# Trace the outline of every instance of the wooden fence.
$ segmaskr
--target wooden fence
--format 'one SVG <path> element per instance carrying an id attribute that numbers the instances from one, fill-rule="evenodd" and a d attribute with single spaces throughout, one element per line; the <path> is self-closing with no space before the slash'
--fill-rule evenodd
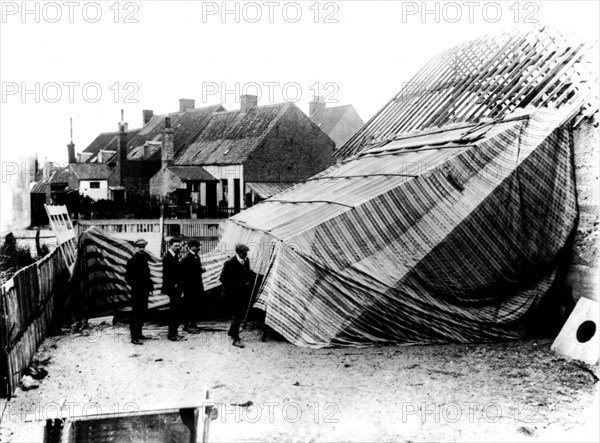
<path id="1" fill-rule="evenodd" d="M 0 397 L 10 398 L 14 392 L 24 371 L 28 366 L 42 341 L 51 333 L 55 320 L 59 318 L 63 301 L 66 295 L 70 274 L 64 258 L 66 251 L 62 248 L 70 248 L 71 244 L 65 244 L 58 247 L 44 258 L 18 272 L 2 286 L 0 294 L 0 374 Z"/>
<path id="2" fill-rule="evenodd" d="M 160 255 L 160 242 L 177 235 L 187 238 L 193 238 L 199 240 L 201 245 L 201 254 L 209 253 L 218 246 L 218 236 L 220 219 L 164 219 L 162 227 L 159 219 L 105 219 L 103 220 L 80 220 L 78 224 L 78 237 L 89 227 L 94 226 L 116 237 L 130 240 L 134 240 L 139 237 L 146 239 L 149 243 L 148 250 L 155 254 Z"/>

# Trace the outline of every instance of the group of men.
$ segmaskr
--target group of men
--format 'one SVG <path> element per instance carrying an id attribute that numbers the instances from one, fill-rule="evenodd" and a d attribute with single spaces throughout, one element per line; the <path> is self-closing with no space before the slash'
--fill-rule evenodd
<path id="1" fill-rule="evenodd" d="M 181 324 L 186 332 L 193 333 L 198 332 L 196 321 L 199 312 L 204 291 L 202 275 L 206 270 L 202 265 L 199 254 L 200 242 L 192 239 L 187 242 L 188 250 L 181 258 L 182 240 L 174 236 L 169 242 L 168 250 L 163 259 L 163 281 L 162 292 L 170 297 L 168 340 L 178 341 L 184 338 L 177 333 Z M 220 278 L 223 288 L 224 299 L 233 315 L 233 320 L 227 334 L 232 338 L 234 346 L 244 348 L 239 335 L 240 324 L 245 315 L 256 274 L 251 270 L 248 255 L 249 247 L 239 243 L 235 249 L 235 254 L 224 263 Z M 132 316 L 130 327 L 132 344 L 141 345 L 146 338 L 142 333 L 142 327 L 148 304 L 148 299 L 154 288 L 150 273 L 149 257 L 145 249 L 147 242 L 141 238 L 134 243 L 136 251 L 132 258 L 128 261 L 125 278 L 131 288 Z"/>

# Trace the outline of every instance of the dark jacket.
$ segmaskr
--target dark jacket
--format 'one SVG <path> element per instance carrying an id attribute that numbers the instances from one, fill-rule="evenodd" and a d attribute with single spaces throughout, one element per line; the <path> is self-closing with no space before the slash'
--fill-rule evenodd
<path id="1" fill-rule="evenodd" d="M 151 279 L 150 271 L 148 261 L 148 255 L 145 253 L 137 253 L 128 261 L 126 271 L 125 278 L 127 282 L 135 292 L 146 292 L 151 293 L 153 290 L 153 283 Z"/>
<path id="2" fill-rule="evenodd" d="M 182 278 L 179 258 L 168 251 L 163 260 L 163 276 L 162 294 L 172 294 L 175 292 L 182 290 L 182 283 L 181 278 Z"/>
<path id="3" fill-rule="evenodd" d="M 240 262 L 239 263 L 237 256 L 235 255 L 225 261 L 219 280 L 223 285 L 223 295 L 226 297 L 238 297 L 247 295 L 252 289 L 252 287 L 256 274 L 250 270 L 250 263 L 247 257 L 243 266 Z"/>
<path id="4" fill-rule="evenodd" d="M 194 254 L 187 252 L 180 261 L 180 268 L 182 285 L 182 289 L 185 295 L 192 295 L 195 293 L 202 296 L 203 291 L 202 270 L 202 266 L 200 258 L 198 254 Z"/>

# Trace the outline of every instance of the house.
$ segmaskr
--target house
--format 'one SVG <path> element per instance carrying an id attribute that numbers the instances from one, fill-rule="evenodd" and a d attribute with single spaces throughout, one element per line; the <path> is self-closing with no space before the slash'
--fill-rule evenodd
<path id="1" fill-rule="evenodd" d="M 190 202 L 191 207 L 196 208 L 199 217 L 219 217 L 228 216 L 254 204 L 260 197 L 288 187 L 325 169 L 332 164 L 333 141 L 310 120 L 301 110 L 291 103 L 258 106 L 257 96 L 245 95 L 240 97 L 241 110 L 214 112 L 206 126 L 189 146 L 177 153 L 170 149 L 170 142 L 163 149 L 163 168 L 151 179 L 150 190 L 152 195 L 167 197 L 178 191 L 179 201 Z M 178 128 L 169 126 L 165 127 L 165 139 L 177 136 Z"/>
<path id="2" fill-rule="evenodd" d="M 42 226 L 48 224 L 48 217 L 43 204 L 65 205 L 72 192 L 69 187 L 69 168 L 54 164 L 47 161 L 37 174 L 37 180 L 32 186 L 30 190 L 31 218 L 31 226 Z"/>
<path id="3" fill-rule="evenodd" d="M 323 96 L 316 96 L 309 104 L 309 116 L 312 121 L 335 142 L 336 148 L 343 146 L 357 131 L 363 127 L 364 123 L 353 105 L 349 105 L 337 106 L 328 108 Z"/>
<path id="4" fill-rule="evenodd" d="M 111 196 L 109 189 L 109 179 L 113 173 L 113 169 L 108 164 L 102 163 L 73 163 L 69 165 L 69 188 L 73 190 L 77 190 L 81 196 L 88 197 L 94 200 L 109 200 Z"/>
<path id="5" fill-rule="evenodd" d="M 77 155 L 77 163 L 94 163 L 98 162 L 103 163 L 108 163 L 115 155 L 118 149 L 119 137 L 119 131 L 112 132 L 105 132 L 100 134 L 82 152 Z M 129 130 L 126 124 L 125 129 L 128 139 L 130 139 L 136 135 L 142 128 L 133 129 Z"/>
<path id="6" fill-rule="evenodd" d="M 122 121 L 119 125 L 119 131 L 100 134 L 80 155 L 80 159 L 86 163 L 104 163 L 110 166 L 114 171 L 108 180 L 109 190 L 109 198 L 123 201 L 127 201 L 127 194 L 130 198 L 149 195 L 149 180 L 161 169 L 161 155 L 164 121 L 169 118 L 174 127 L 178 129 L 173 141 L 173 149 L 176 154 L 184 149 L 193 141 L 208 122 L 214 112 L 226 110 L 221 104 L 199 108 L 195 108 L 195 101 L 188 99 L 180 99 L 180 111 L 164 115 L 155 115 L 152 110 L 143 110 L 143 127 L 139 129 L 129 130 L 122 116 Z"/>

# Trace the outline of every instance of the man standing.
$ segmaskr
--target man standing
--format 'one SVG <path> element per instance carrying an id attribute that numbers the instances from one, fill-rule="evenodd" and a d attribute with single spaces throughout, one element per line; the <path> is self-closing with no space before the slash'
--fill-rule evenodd
<path id="1" fill-rule="evenodd" d="M 144 239 L 137 239 L 134 244 L 136 248 L 136 252 L 127 264 L 125 278 L 131 289 L 132 313 L 132 317 L 130 325 L 131 337 L 132 344 L 140 345 L 144 344 L 141 340 L 146 339 L 142 333 L 142 327 L 148 304 L 148 299 L 153 290 L 153 284 L 151 278 L 148 262 L 148 256 L 145 250 L 147 243 Z"/>
<path id="2" fill-rule="evenodd" d="M 181 308 L 182 282 L 179 258 L 179 254 L 181 249 L 181 243 L 180 239 L 174 237 L 169 240 L 169 248 L 163 260 L 163 280 L 162 293 L 168 295 L 170 299 L 168 337 L 170 341 L 179 341 L 182 337 L 178 335 L 178 329 L 181 322 Z"/>
<path id="3" fill-rule="evenodd" d="M 200 301 L 204 291 L 203 287 L 202 274 L 206 270 L 202 266 L 199 254 L 200 243 L 196 240 L 190 240 L 188 243 L 188 251 L 181 260 L 181 275 L 183 295 L 183 306 L 185 319 L 184 328 L 185 332 L 197 332 L 197 326 L 195 322 L 198 314 Z"/>
<path id="4" fill-rule="evenodd" d="M 252 283 L 255 277 L 255 273 L 250 270 L 250 264 L 247 256 L 249 249 L 245 244 L 238 244 L 235 249 L 236 254 L 225 262 L 220 276 L 220 280 L 223 286 L 223 295 L 233 313 L 233 320 L 228 332 L 228 334 L 233 340 L 233 345 L 237 347 L 244 348 L 239 335 L 239 330 L 241 322 L 245 315 L 252 289 Z"/>

